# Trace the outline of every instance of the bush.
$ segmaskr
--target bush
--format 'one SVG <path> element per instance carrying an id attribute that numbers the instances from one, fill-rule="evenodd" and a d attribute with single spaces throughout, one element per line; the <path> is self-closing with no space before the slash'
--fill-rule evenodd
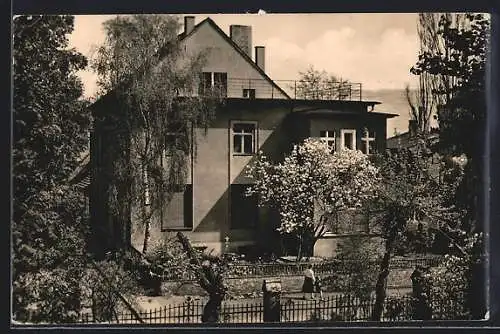
<path id="1" fill-rule="evenodd" d="M 377 277 L 378 267 L 376 262 L 379 255 L 379 251 L 376 247 L 368 238 L 360 236 L 354 236 L 347 238 L 339 245 L 335 259 L 339 261 L 338 272 L 334 274 L 324 278 L 324 284 L 336 290 L 351 294 L 363 301 L 368 300 L 375 286 Z"/>
<path id="2" fill-rule="evenodd" d="M 90 268 L 86 270 L 81 282 L 82 296 L 90 304 L 94 319 L 98 321 L 110 321 L 119 310 L 120 300 L 118 293 L 126 296 L 130 295 L 143 293 L 143 291 L 138 287 L 136 277 L 122 269 L 121 265 L 114 261 L 106 260 L 97 263 L 99 271 L 94 268 Z"/>
<path id="3" fill-rule="evenodd" d="M 80 279 L 82 273 L 72 269 L 55 269 L 53 270 L 41 270 L 38 272 L 30 272 L 20 275 L 18 279 L 13 283 L 14 303 L 16 304 L 14 317 L 18 321 L 40 323 L 70 323 L 75 321 L 79 316 L 81 308 Z"/>

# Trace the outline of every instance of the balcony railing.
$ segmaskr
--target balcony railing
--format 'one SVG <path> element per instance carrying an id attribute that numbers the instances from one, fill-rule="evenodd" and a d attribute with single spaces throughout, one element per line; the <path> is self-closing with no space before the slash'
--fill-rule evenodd
<path id="1" fill-rule="evenodd" d="M 286 99 L 285 92 L 291 99 L 318 100 L 335 100 L 358 101 L 362 100 L 362 83 L 340 82 L 332 82 L 319 84 L 302 80 L 274 80 L 274 82 L 279 88 L 264 79 L 256 79 L 228 78 L 227 82 L 212 88 L 230 98 L 282 99 Z M 198 92 L 203 94 L 203 89 Z"/>

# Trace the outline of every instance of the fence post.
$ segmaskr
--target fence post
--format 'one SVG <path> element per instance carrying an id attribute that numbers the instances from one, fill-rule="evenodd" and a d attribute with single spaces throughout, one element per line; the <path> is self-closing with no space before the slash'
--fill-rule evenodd
<path id="1" fill-rule="evenodd" d="M 264 308 L 263 321 L 266 322 L 280 322 L 281 315 L 280 312 L 281 306 L 280 302 L 281 290 L 281 282 L 278 278 L 273 280 L 264 280 L 262 288 L 263 292 L 263 304 Z"/>

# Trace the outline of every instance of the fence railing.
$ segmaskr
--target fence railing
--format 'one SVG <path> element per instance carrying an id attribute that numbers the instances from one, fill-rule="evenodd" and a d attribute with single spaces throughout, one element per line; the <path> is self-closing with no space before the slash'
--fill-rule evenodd
<path id="1" fill-rule="evenodd" d="M 369 298 L 363 299 L 348 295 L 331 295 L 321 300 L 306 300 L 290 298 L 282 298 L 280 308 L 280 322 L 329 321 L 369 321 L 375 302 L 375 294 Z M 201 323 L 201 319 L 205 302 L 200 300 L 193 300 L 179 305 L 171 305 L 149 311 L 139 312 L 143 323 L 152 324 L 188 324 Z M 224 302 L 221 309 L 221 323 L 263 323 L 264 308 L 262 299 L 257 299 L 253 301 L 239 302 Z M 393 296 L 387 297 L 381 321 L 409 321 L 413 320 L 414 299 L 408 295 L 403 296 Z M 464 319 L 464 308 L 461 299 L 452 299 L 447 301 L 441 300 L 434 301 L 432 319 L 440 320 Z M 132 314 L 125 312 L 113 320 L 105 323 L 118 323 L 127 324 L 138 323 L 138 321 Z M 81 316 L 80 323 L 93 323 L 92 314 Z"/>
<path id="2" fill-rule="evenodd" d="M 228 279 L 234 278 L 247 277 L 245 278 L 256 277 L 285 276 L 300 276 L 310 263 L 312 264 L 314 272 L 321 275 L 326 275 L 340 272 L 347 262 L 331 261 L 323 261 L 325 262 L 311 263 L 304 262 L 298 263 L 239 263 L 231 264 L 229 271 L 227 274 Z M 409 258 L 397 258 L 392 260 L 390 264 L 390 269 L 399 269 L 414 268 L 418 265 L 430 267 L 438 266 L 442 258 L 435 256 L 430 257 Z M 176 280 L 191 281 L 195 279 L 194 273 L 185 273 L 181 278 L 177 273 L 182 271 L 171 268 L 161 273 L 163 281 L 172 281 Z"/>
<path id="3" fill-rule="evenodd" d="M 267 99 L 287 99 L 287 96 L 293 99 L 314 100 L 342 100 L 347 101 L 351 100 L 362 101 L 362 84 L 349 82 L 324 82 L 320 83 L 303 80 L 274 80 L 275 85 L 264 79 L 238 78 L 228 78 L 225 82 L 210 83 L 197 90 L 197 94 L 204 95 L 211 95 L 215 92 L 219 95 L 230 98 Z"/>

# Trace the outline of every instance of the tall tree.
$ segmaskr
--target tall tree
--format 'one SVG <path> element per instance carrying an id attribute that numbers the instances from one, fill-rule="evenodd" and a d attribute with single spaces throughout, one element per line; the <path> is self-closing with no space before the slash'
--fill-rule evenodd
<path id="1" fill-rule="evenodd" d="M 465 167 L 465 175 L 456 196 L 456 204 L 466 213 L 459 226 L 468 236 L 474 231 L 480 233 L 483 229 L 483 198 L 484 176 L 483 172 L 485 142 L 486 98 L 485 91 L 486 81 L 485 74 L 489 42 L 489 19 L 486 15 L 470 13 L 465 15 L 459 24 L 446 15 L 441 16 L 438 25 L 438 29 L 433 35 L 435 39 L 440 41 L 444 47 L 445 52 L 427 51 L 419 55 L 419 61 L 411 70 L 413 74 L 421 75 L 425 73 L 436 76 L 448 78 L 449 85 L 444 85 L 444 89 L 436 89 L 433 93 L 444 101 L 439 105 L 438 116 L 441 153 L 454 156 L 465 156 L 467 163 Z M 484 295 L 484 278 L 484 270 L 478 270 L 475 278 L 470 283 L 478 289 L 472 296 Z M 484 315 L 484 298 L 479 297 L 483 302 L 478 301 L 474 309 L 475 317 L 480 318 Z"/>
<path id="2" fill-rule="evenodd" d="M 74 17 L 70 16 L 38 16 L 30 15 L 16 17 L 13 22 L 13 70 L 14 74 L 13 103 L 13 218 L 12 226 L 13 246 L 14 313 L 16 317 L 22 319 L 28 305 L 42 302 L 39 292 L 30 290 L 30 281 L 35 280 L 41 285 L 49 284 L 42 289 L 58 287 L 62 293 L 53 296 L 51 302 L 57 312 L 51 313 L 54 309 L 39 309 L 43 321 L 64 320 L 68 309 L 76 310 L 77 291 L 71 287 L 78 287 L 78 277 L 85 250 L 83 235 L 85 220 L 85 198 L 65 185 L 87 145 L 90 120 L 85 101 L 81 99 L 82 85 L 76 73 L 88 64 L 83 55 L 68 47 L 68 36 L 73 30 Z M 58 319 L 50 318 L 59 315 Z"/>
<path id="3" fill-rule="evenodd" d="M 389 153 L 376 157 L 377 166 L 383 175 L 377 191 L 378 195 L 365 207 L 374 225 L 373 230 L 378 229 L 384 241 L 384 251 L 375 288 L 376 299 L 371 318 L 375 321 L 380 321 L 386 294 L 387 279 L 389 272 L 391 258 L 394 254 L 395 243 L 409 230 L 425 230 L 432 228 L 445 234 L 443 226 L 455 221 L 457 217 L 456 212 L 452 206 L 448 205 L 448 195 L 454 192 L 458 178 L 454 178 L 447 183 L 442 183 L 429 166 L 425 154 L 425 146 L 417 146 L 417 149 L 406 149 L 394 154 Z"/>
<path id="4" fill-rule="evenodd" d="M 300 77 L 296 85 L 294 88 L 296 97 L 304 99 L 333 99 L 344 100 L 349 98 L 353 92 L 351 90 L 351 85 L 348 81 L 328 73 L 325 71 L 320 71 L 316 69 L 312 65 L 304 72 L 299 72 Z"/>
<path id="5" fill-rule="evenodd" d="M 332 230 L 332 225 L 337 222 L 333 219 L 342 211 L 349 208 L 359 208 L 365 200 L 374 195 L 374 187 L 378 171 L 369 161 L 367 156 L 358 151 L 350 150 L 344 150 L 332 153 L 327 144 L 316 139 L 309 138 L 299 145 L 295 146 L 289 156 L 281 163 L 272 164 L 264 155 L 260 155 L 254 164 L 248 170 L 249 176 L 253 178 L 255 182 L 249 190 L 249 195 L 257 194 L 261 205 L 268 205 L 277 209 L 281 219 L 278 231 L 296 237 L 298 246 L 297 258 L 298 262 L 304 253 L 311 255 L 315 242 L 327 232 Z"/>
<path id="6" fill-rule="evenodd" d="M 220 91 L 208 91 L 202 96 L 195 94 L 206 53 L 187 54 L 178 37 L 179 25 L 178 18 L 164 15 L 133 15 L 131 16 L 119 16 L 105 22 L 106 39 L 103 45 L 98 48 L 93 67 L 98 74 L 102 94 L 114 94 L 120 102 L 121 107 L 119 119 L 116 123 L 123 135 L 116 138 L 117 149 L 113 172 L 110 176 L 112 198 L 111 207 L 122 216 L 126 211 L 122 206 L 131 204 L 138 209 L 137 219 L 144 227 L 143 253 L 148 251 L 152 218 L 161 210 L 177 188 L 185 186 L 188 156 L 195 153 L 195 132 L 193 128 L 206 128 L 214 114 L 215 106 L 219 101 Z M 120 221 L 126 221 L 127 217 L 121 216 Z"/>

